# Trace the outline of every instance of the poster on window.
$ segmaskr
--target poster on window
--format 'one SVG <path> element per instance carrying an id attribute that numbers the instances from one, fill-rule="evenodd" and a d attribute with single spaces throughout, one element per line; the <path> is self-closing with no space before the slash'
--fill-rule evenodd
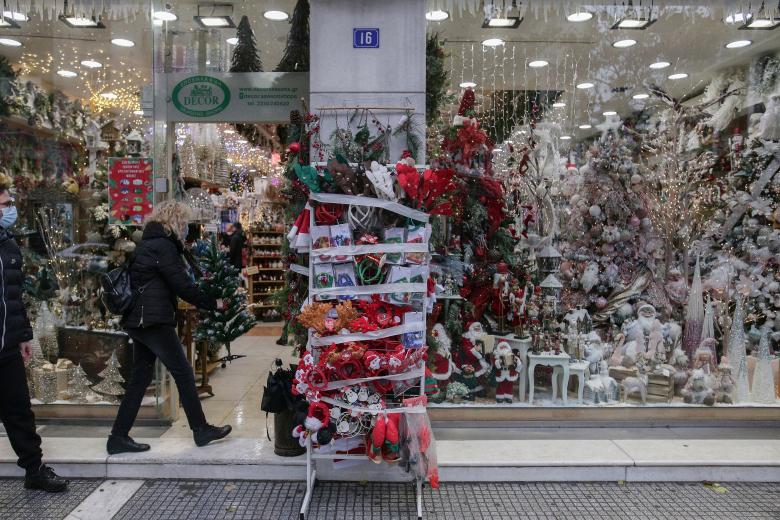
<path id="1" fill-rule="evenodd" d="M 141 158 L 123 157 L 121 158 L 109 158 L 109 174 L 108 179 L 109 201 L 109 224 L 141 225 L 146 217 L 153 209 L 153 160 L 149 158 Z"/>

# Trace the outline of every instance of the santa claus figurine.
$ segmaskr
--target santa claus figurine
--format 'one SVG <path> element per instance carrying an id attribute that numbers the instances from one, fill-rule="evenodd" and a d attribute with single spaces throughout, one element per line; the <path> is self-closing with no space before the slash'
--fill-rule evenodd
<path id="1" fill-rule="evenodd" d="M 519 375 L 518 370 L 521 369 L 519 357 L 515 356 L 508 342 L 502 340 L 496 346 L 493 352 L 493 360 L 496 380 L 497 384 L 496 391 L 496 403 L 513 403 L 513 386 Z"/>
<path id="2" fill-rule="evenodd" d="M 461 351 L 455 367 L 461 368 L 465 365 L 470 365 L 475 368 L 474 375 L 477 378 L 487 373 L 490 367 L 489 363 L 484 359 L 480 347 L 483 343 L 485 334 L 484 328 L 480 322 L 475 321 L 469 323 L 467 330 L 462 336 Z"/>
<path id="3" fill-rule="evenodd" d="M 453 362 L 451 354 L 451 340 L 442 324 L 438 323 L 432 327 L 431 335 L 436 343 L 432 358 L 432 364 L 431 375 L 438 383 L 440 391 L 446 390 L 446 386 L 453 372 L 459 373 L 460 371 Z"/>

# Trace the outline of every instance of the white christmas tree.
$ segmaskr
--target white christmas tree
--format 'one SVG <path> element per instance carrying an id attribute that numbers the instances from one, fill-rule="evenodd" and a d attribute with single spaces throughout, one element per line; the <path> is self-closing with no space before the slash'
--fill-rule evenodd
<path id="1" fill-rule="evenodd" d="M 71 401 L 79 403 L 84 403 L 88 401 L 88 396 L 95 394 L 90 387 L 92 383 L 87 376 L 80 364 L 74 368 L 68 383 L 68 395 Z"/>
<path id="2" fill-rule="evenodd" d="M 741 296 L 737 295 L 737 299 L 730 330 L 728 348 L 728 356 L 729 364 L 736 368 L 735 381 L 735 389 L 734 394 L 736 403 L 748 401 L 750 396 L 748 377 L 744 325 L 745 317 L 743 300 Z"/>
<path id="3" fill-rule="evenodd" d="M 774 376 L 771 364 L 769 340 L 770 327 L 767 325 L 762 326 L 762 333 L 758 348 L 757 359 L 754 375 L 752 389 L 752 397 L 753 401 L 764 404 L 774 404 L 776 399 Z"/>
<path id="4" fill-rule="evenodd" d="M 711 299 L 708 297 L 705 307 L 704 315 L 704 319 L 701 336 L 701 339 L 715 338 L 714 320 L 714 316 Z"/>
<path id="5" fill-rule="evenodd" d="M 92 387 L 93 390 L 113 400 L 124 395 L 125 391 L 122 385 L 125 381 L 120 372 L 120 365 L 114 350 L 104 370 L 97 375 L 101 378 L 101 381 Z"/>
<path id="6" fill-rule="evenodd" d="M 702 332 L 704 317 L 704 310 L 702 292 L 702 285 L 699 260 L 697 259 L 692 283 L 689 291 L 685 322 L 685 326 L 683 338 L 683 349 L 690 359 L 694 359 L 694 354 L 702 338 Z"/>

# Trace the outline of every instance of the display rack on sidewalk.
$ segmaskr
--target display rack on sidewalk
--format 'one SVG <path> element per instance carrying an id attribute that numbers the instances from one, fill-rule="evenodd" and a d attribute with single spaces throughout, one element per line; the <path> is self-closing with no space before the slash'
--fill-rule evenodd
<path id="1" fill-rule="evenodd" d="M 308 266 L 309 292 L 307 302 L 378 300 L 413 309 L 392 325 L 381 329 L 321 336 L 309 330 L 307 351 L 317 362 L 328 347 L 358 343 L 368 345 L 371 352 L 381 352 L 391 344 L 402 347 L 397 370 L 378 374 L 374 372 L 358 373 L 358 377 L 329 381 L 321 387 L 323 393 L 363 385 L 390 388 L 379 403 L 357 399 L 351 402 L 323 395 L 318 399 L 329 407 L 331 415 L 342 413 L 350 415 L 362 414 L 363 420 L 379 422 L 380 416 L 389 423 L 402 424 L 399 444 L 413 451 L 424 444 L 435 451 L 425 406 L 425 360 L 426 316 L 428 307 L 429 233 L 429 215 L 392 201 L 368 197 L 318 193 L 311 193 L 309 203 L 315 210 L 318 204 L 348 208 L 344 218 L 352 224 L 349 214 L 357 211 L 364 216 L 370 211 L 389 214 L 409 225 L 424 229 L 423 238 L 410 243 L 403 240 L 370 243 L 334 240 L 326 248 L 313 234 Z M 336 432 L 333 442 L 321 447 L 316 446 L 312 435 L 306 436 L 306 491 L 300 511 L 301 520 L 307 517 L 317 477 L 317 460 L 329 460 L 339 464 L 377 459 L 369 456 L 374 445 L 369 439 L 375 433 L 369 428 L 355 432 Z M 422 518 L 422 488 L 431 464 L 435 467 L 435 455 L 431 460 L 420 455 L 406 469 L 414 474 L 418 520 Z M 399 278 L 392 267 L 382 270 L 386 258 L 394 255 L 396 261 L 406 255 L 414 261 L 416 278 L 409 277 Z M 366 277 L 344 272 L 354 269 L 355 259 L 370 257 L 383 259 L 377 265 L 377 274 L 366 285 Z M 322 273 L 331 267 L 322 261 L 347 262 L 334 265 L 341 274 L 327 276 Z M 310 230 L 317 228 L 316 211 L 309 211 Z M 418 443 L 420 429 L 422 424 L 427 424 L 426 439 Z M 415 439 L 404 445 L 404 439 Z M 409 267 L 399 269 L 408 273 Z M 384 453 L 380 452 L 379 463 Z"/>

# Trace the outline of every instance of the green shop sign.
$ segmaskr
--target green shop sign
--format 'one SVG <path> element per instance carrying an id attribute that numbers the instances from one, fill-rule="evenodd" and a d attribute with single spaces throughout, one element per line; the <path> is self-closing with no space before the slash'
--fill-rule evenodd
<path id="1" fill-rule="evenodd" d="M 200 75 L 190 77 L 180 82 L 174 87 L 171 98 L 172 102 L 179 112 L 194 117 L 210 117 L 221 112 L 229 105 L 231 97 L 230 90 L 226 84 L 220 80 L 211 76 Z"/>

